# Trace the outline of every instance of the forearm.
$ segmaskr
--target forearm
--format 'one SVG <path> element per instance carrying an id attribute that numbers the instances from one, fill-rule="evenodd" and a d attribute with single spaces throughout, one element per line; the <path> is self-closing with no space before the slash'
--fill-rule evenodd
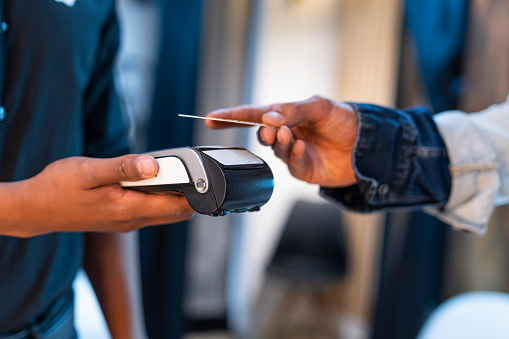
<path id="1" fill-rule="evenodd" d="M 2 202 L 0 209 L 0 234 L 12 236 L 26 237 L 55 232 L 124 232 L 150 225 L 169 224 L 190 218 L 194 212 L 183 195 L 160 195 L 146 194 L 124 189 L 118 183 L 123 181 L 147 179 L 156 174 L 157 164 L 152 157 L 133 155 L 127 155 L 118 158 L 98 159 L 82 157 L 74 157 L 62 159 L 49 164 L 43 171 L 30 179 L 9 183 L 0 183 L 0 198 Z"/>
<path id="2" fill-rule="evenodd" d="M 43 211 L 36 198 L 31 193 L 29 180 L 5 183 L 0 183 L 0 215 L 0 235 L 19 237 L 29 237 L 51 232 L 51 225 L 40 226 L 44 222 L 44 218 L 40 218 Z"/>
<path id="3" fill-rule="evenodd" d="M 108 233 L 86 233 L 84 268 L 88 275 L 97 296 L 110 331 L 113 338 L 146 338 L 143 317 L 141 295 L 141 289 L 139 285 L 139 263 L 137 253 L 137 235 L 134 231 L 126 234 Z"/>

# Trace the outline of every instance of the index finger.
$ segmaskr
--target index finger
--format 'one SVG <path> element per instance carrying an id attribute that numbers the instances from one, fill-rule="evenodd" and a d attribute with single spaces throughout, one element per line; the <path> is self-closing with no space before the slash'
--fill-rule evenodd
<path id="1" fill-rule="evenodd" d="M 262 118 L 263 114 L 272 111 L 271 106 L 261 106 L 243 105 L 236 107 L 216 110 L 211 112 L 206 115 L 207 118 L 215 118 L 236 120 L 254 122 L 259 123 L 263 123 Z M 220 129 L 234 127 L 246 127 L 246 125 L 241 125 L 232 123 L 210 120 L 205 121 L 206 126 L 212 129 Z"/>

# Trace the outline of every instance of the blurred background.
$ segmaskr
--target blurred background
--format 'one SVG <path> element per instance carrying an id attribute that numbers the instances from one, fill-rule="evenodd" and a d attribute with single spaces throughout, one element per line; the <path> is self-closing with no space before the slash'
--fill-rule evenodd
<path id="1" fill-rule="evenodd" d="M 295 180 L 270 150 L 256 143 L 256 128 L 216 131 L 207 130 L 201 120 L 178 118 L 178 114 L 204 115 L 211 110 L 247 103 L 262 104 L 306 99 L 316 93 L 338 101 L 359 101 L 391 106 L 423 105 L 435 112 L 459 108 L 471 112 L 505 100 L 509 89 L 509 19 L 508 1 L 445 0 L 117 0 L 123 39 L 117 69 L 117 85 L 125 114 L 129 121 L 132 146 L 135 153 L 191 145 L 242 145 L 263 158 L 274 172 L 275 184 L 272 199 L 258 212 L 214 218 L 198 215 L 191 221 L 175 225 L 152 227 L 139 231 L 140 279 L 149 338 L 293 338 L 400 339 L 415 338 L 434 309 L 445 300 L 462 292 L 482 290 L 507 291 L 509 287 L 506 208 L 498 208 L 484 238 L 454 231 L 432 217 L 419 212 L 361 215 L 345 212 L 318 197 L 318 187 Z M 74 284 L 77 295 L 77 325 L 81 338 L 109 338 L 103 319 L 93 316 L 96 304 L 85 275 L 81 273 Z"/>

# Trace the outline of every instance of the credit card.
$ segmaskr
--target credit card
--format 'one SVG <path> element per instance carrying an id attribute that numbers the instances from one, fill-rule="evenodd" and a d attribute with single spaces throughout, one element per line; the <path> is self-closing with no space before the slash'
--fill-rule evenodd
<path id="1" fill-rule="evenodd" d="M 191 118 L 208 120 L 221 121 L 230 123 L 234 123 L 246 125 L 257 126 L 263 126 L 267 127 L 270 125 L 263 124 L 265 123 L 246 121 L 230 119 L 216 118 L 215 118 L 199 116 L 180 114 L 177 115 L 180 117 L 184 117 Z"/>

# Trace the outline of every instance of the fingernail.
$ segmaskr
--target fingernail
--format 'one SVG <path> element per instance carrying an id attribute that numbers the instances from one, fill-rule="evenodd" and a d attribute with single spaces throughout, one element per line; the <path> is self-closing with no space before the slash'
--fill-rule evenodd
<path id="1" fill-rule="evenodd" d="M 137 159 L 137 166 L 140 174 L 145 177 L 152 177 L 155 173 L 155 168 L 154 163 L 152 158 L 147 156 L 142 156 Z"/>
<path id="2" fill-rule="evenodd" d="M 264 113 L 264 117 L 267 117 L 273 125 L 275 123 L 277 124 L 281 123 L 281 125 L 284 121 L 284 117 L 278 113 L 276 112 L 269 112 L 265 114 Z"/>
<path id="3" fill-rule="evenodd" d="M 264 137 L 262 132 L 262 128 L 261 127 L 258 131 L 258 137 L 260 142 L 262 143 L 266 143 L 266 141 Z"/>

